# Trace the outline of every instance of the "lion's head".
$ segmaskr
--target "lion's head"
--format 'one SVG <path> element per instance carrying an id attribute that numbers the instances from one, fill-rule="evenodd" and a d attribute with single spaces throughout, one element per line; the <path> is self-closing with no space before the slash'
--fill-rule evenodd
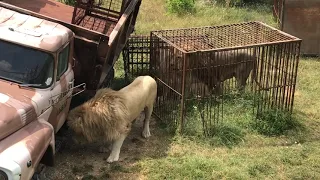
<path id="1" fill-rule="evenodd" d="M 84 108 L 81 106 L 79 106 L 69 112 L 67 119 L 67 123 L 70 128 L 71 128 L 72 132 L 72 137 L 73 141 L 77 144 L 85 144 L 88 140 L 86 137 L 86 131 L 87 131 L 84 124 L 84 113 L 85 115 Z"/>
<path id="2" fill-rule="evenodd" d="M 95 95 L 95 96 L 86 102 L 75 108 L 70 111 L 67 118 L 67 124 L 73 132 L 72 131 L 74 141 L 80 143 L 87 143 L 104 141 L 106 142 L 111 141 L 118 138 L 121 133 L 128 131 L 128 124 L 132 122 L 127 122 L 129 118 L 128 117 L 127 107 L 126 107 L 124 102 L 125 100 L 124 95 L 120 92 L 114 91 L 110 89 L 100 89 Z"/>

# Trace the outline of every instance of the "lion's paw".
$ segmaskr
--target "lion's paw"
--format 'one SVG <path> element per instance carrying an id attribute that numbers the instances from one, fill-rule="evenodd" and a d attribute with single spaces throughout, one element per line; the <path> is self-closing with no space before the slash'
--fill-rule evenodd
<path id="1" fill-rule="evenodd" d="M 151 134 L 149 130 L 145 130 L 142 132 L 142 136 L 145 138 L 147 138 L 151 136 Z"/>
<path id="2" fill-rule="evenodd" d="M 109 163 L 115 162 L 119 160 L 119 156 L 116 156 L 114 157 L 110 155 L 107 160 L 108 164 Z"/>

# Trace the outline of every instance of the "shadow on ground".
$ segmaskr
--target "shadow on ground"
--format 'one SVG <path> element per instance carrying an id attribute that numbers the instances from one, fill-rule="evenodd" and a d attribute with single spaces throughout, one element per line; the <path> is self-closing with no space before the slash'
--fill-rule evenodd
<path id="1" fill-rule="evenodd" d="M 84 146 L 76 145 L 69 139 L 67 143 L 56 155 L 56 163 L 54 167 L 47 167 L 43 174 L 43 179 L 53 179 L 57 180 L 68 179 L 138 179 L 142 176 L 138 173 L 140 168 L 135 163 L 144 158 L 160 158 L 166 156 L 166 153 L 171 142 L 172 137 L 164 133 L 162 129 L 159 129 L 156 121 L 153 117 L 150 125 L 151 137 L 147 139 L 141 138 L 142 125 L 144 117 L 143 113 L 138 120 L 134 124 L 131 132 L 125 141 L 122 147 L 120 157 L 120 161 L 115 163 L 110 164 L 105 161 L 109 157 L 109 153 L 98 153 L 99 144 L 92 144 Z"/>
<path id="2" fill-rule="evenodd" d="M 74 144 L 68 134 L 70 134 L 67 129 L 62 129 L 63 133 L 64 144 L 56 155 L 55 158 L 55 167 L 46 167 L 45 172 L 41 174 L 41 179 L 58 180 L 66 179 L 70 180 L 75 179 L 139 179 L 141 175 L 137 163 L 140 160 L 144 158 L 160 158 L 166 156 L 168 148 L 171 142 L 172 136 L 165 133 L 165 130 L 160 128 L 155 118 L 152 117 L 150 124 L 151 137 L 146 139 L 141 136 L 142 126 L 143 128 L 144 113 L 141 113 L 141 115 L 133 125 L 132 130 L 124 142 L 121 150 L 119 163 L 117 162 L 110 164 L 105 160 L 108 158 L 110 152 L 104 153 L 98 153 L 99 144 L 90 144 L 82 146 Z M 113 83 L 112 89 L 118 89 L 127 85 L 123 79 L 115 79 Z"/>

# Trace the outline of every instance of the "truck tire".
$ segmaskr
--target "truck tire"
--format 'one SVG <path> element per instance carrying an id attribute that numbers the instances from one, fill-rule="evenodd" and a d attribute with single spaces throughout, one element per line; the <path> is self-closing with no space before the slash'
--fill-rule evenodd
<path id="1" fill-rule="evenodd" d="M 34 174 L 31 179 L 32 180 L 41 180 L 40 177 L 41 176 L 37 173 L 34 173 Z"/>
<path id="2" fill-rule="evenodd" d="M 112 67 L 106 78 L 104 80 L 102 84 L 103 89 L 104 88 L 108 88 L 111 87 L 112 84 L 114 79 L 115 73 L 114 68 Z"/>
<path id="3" fill-rule="evenodd" d="M 55 139 L 55 147 L 56 153 L 58 153 L 62 151 L 63 151 L 63 150 L 67 145 L 72 138 L 72 135 L 66 122 L 65 122 L 58 132 L 57 134 L 56 132 Z"/>

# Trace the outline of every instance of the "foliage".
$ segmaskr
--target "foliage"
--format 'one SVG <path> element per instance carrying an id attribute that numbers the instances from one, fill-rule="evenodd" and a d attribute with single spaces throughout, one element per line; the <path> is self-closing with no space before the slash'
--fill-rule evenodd
<path id="1" fill-rule="evenodd" d="M 220 145 L 224 146 L 229 147 L 229 148 L 238 144 L 244 141 L 245 134 L 242 130 L 242 129 L 236 126 L 225 125 L 224 123 L 224 125 L 218 126 L 211 129 L 212 133 L 212 139 L 213 137 L 216 142 L 216 145 Z"/>
<path id="2" fill-rule="evenodd" d="M 271 0 L 215 0 L 213 1 L 219 4 L 226 5 L 228 7 L 240 7 L 254 5 L 261 4 L 270 5 L 274 2 Z"/>
<path id="3" fill-rule="evenodd" d="M 195 1 L 195 11 L 191 14 L 178 15 L 174 14 L 167 14 L 167 4 L 168 3 L 164 4 L 165 0 L 143 0 L 140 9 L 135 29 L 137 34 L 141 34 L 148 35 L 153 30 L 167 29 L 184 28 L 191 27 L 210 26 L 227 24 L 232 23 L 239 23 L 245 21 L 260 21 L 275 27 L 277 26 L 272 14 L 272 9 L 268 6 L 262 4 L 255 7 L 231 8 L 227 8 L 216 5 L 205 3 L 201 0 Z"/>
<path id="4" fill-rule="evenodd" d="M 172 13 L 176 13 L 181 15 L 182 14 L 190 13 L 194 12 L 195 8 L 195 5 L 194 0 L 168 0 L 166 1 L 167 5 L 168 11 Z"/>
<path id="5" fill-rule="evenodd" d="M 260 133 L 264 135 L 271 136 L 278 135 L 282 135 L 287 131 L 291 129 L 295 128 L 300 125 L 295 121 L 295 120 L 291 118 L 289 113 L 275 109 L 270 109 L 272 110 L 268 110 L 261 112 L 256 122 L 251 125 Z"/>
<path id="6" fill-rule="evenodd" d="M 75 5 L 76 0 L 58 0 L 61 2 L 68 5 L 73 6 Z"/>

